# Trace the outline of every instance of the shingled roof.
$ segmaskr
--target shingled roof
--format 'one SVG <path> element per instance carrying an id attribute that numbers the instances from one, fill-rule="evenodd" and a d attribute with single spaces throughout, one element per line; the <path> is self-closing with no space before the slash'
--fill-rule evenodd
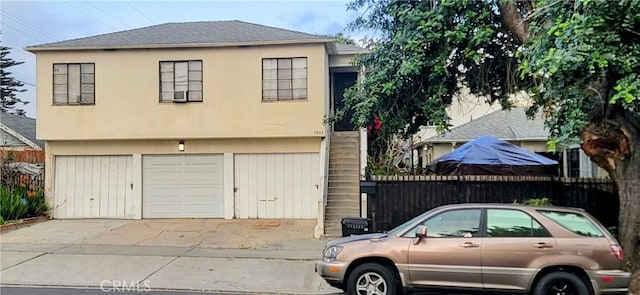
<path id="1" fill-rule="evenodd" d="M 456 127 L 443 134 L 434 136 L 425 140 L 425 142 L 435 143 L 440 142 L 464 142 L 472 140 L 483 135 L 491 135 L 502 140 L 510 141 L 514 140 L 523 141 L 528 141 L 547 140 L 549 133 L 545 128 L 543 119 L 537 114 L 533 120 L 526 118 L 526 108 L 520 107 L 509 110 L 502 110 L 496 111 L 479 118 Z"/>
<path id="2" fill-rule="evenodd" d="M 282 43 L 295 41 L 300 42 L 328 42 L 332 40 L 326 36 L 316 35 L 235 20 L 230 21 L 213 21 L 169 23 L 88 37 L 26 47 L 29 51 L 62 49 L 71 48 L 77 49 L 110 48 L 133 48 L 160 47 L 164 46 L 171 47 L 224 44 L 265 42 L 266 43 Z"/>
<path id="3" fill-rule="evenodd" d="M 11 133 L 16 133 L 30 141 L 35 144 L 40 148 L 44 148 L 44 142 L 36 139 L 36 121 L 35 119 L 17 115 L 5 113 L 0 113 L 0 122 L 3 126 L 3 130 L 5 132 L 4 127 L 9 128 Z"/>

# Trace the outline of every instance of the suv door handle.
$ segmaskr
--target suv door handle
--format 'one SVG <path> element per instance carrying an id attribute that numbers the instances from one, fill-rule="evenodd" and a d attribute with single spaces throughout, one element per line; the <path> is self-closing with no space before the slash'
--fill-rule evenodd
<path id="1" fill-rule="evenodd" d="M 542 243 L 538 243 L 532 246 L 540 249 L 550 248 L 553 248 L 553 246 L 549 244 L 541 242 Z"/>
<path id="2" fill-rule="evenodd" d="M 464 243 L 459 245 L 460 247 L 467 248 L 477 248 L 481 245 L 474 243 L 470 242 L 466 242 Z"/>

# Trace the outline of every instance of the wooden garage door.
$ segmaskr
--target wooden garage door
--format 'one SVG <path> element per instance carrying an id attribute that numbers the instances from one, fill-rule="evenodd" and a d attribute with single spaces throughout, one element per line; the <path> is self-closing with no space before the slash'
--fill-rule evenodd
<path id="1" fill-rule="evenodd" d="M 126 155 L 122 156 L 55 156 L 54 193 L 54 209 L 53 213 L 55 218 L 132 218 L 136 209 L 132 197 L 133 174 L 132 169 L 132 156 Z"/>
<path id="2" fill-rule="evenodd" d="M 235 216 L 239 218 L 317 218 L 318 199 L 320 195 L 319 188 L 320 181 L 319 176 L 319 153 L 284 153 L 282 154 L 236 154 L 234 159 L 235 165 Z"/>
<path id="3" fill-rule="evenodd" d="M 224 217 L 223 206 L 223 156 L 210 154 L 205 155 L 195 154 L 184 154 L 180 155 L 143 155 L 143 218 L 219 218 Z"/>

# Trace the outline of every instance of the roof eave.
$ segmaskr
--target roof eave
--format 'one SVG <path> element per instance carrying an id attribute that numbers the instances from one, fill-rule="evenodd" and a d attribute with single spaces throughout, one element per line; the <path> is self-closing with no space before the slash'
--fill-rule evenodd
<path id="1" fill-rule="evenodd" d="M 357 50 L 341 51 L 335 52 L 337 53 L 333 55 L 357 55 L 368 54 L 371 52 L 369 51 L 364 49 L 362 50 Z"/>
<path id="2" fill-rule="evenodd" d="M 41 150 L 42 150 L 42 147 L 41 147 L 37 144 L 13 129 L 9 127 L 4 124 L 0 124 L 0 129 L 3 130 L 14 137 L 21 141 L 25 144 L 34 149 Z"/>
<path id="3" fill-rule="evenodd" d="M 34 53 L 41 51 L 64 51 L 87 50 L 103 50 L 126 49 L 155 49 L 178 48 L 199 48 L 222 47 L 256 46 L 271 45 L 311 44 L 316 43 L 324 43 L 333 42 L 333 39 L 323 38 L 316 39 L 306 39 L 284 40 L 261 41 L 241 42 L 229 42 L 207 43 L 190 43 L 166 44 L 127 45 L 105 46 L 29 46 L 24 48 L 24 50 Z"/>
<path id="4" fill-rule="evenodd" d="M 466 142 L 476 139 L 474 138 L 439 138 L 437 139 L 427 139 L 421 142 L 426 144 L 429 143 L 453 143 Z M 549 137 L 525 137 L 521 138 L 499 138 L 500 140 L 509 141 L 547 141 Z"/>

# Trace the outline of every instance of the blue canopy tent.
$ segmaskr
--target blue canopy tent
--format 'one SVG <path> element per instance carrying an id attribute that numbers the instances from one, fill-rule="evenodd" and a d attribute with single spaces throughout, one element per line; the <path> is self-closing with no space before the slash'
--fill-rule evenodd
<path id="1" fill-rule="evenodd" d="M 477 138 L 461 146 L 455 150 L 436 159 L 427 165 L 427 169 L 430 171 L 439 175 L 495 175 L 540 176 L 558 176 L 558 162 L 528 151 L 510 143 L 498 139 L 492 136 L 486 135 Z"/>

